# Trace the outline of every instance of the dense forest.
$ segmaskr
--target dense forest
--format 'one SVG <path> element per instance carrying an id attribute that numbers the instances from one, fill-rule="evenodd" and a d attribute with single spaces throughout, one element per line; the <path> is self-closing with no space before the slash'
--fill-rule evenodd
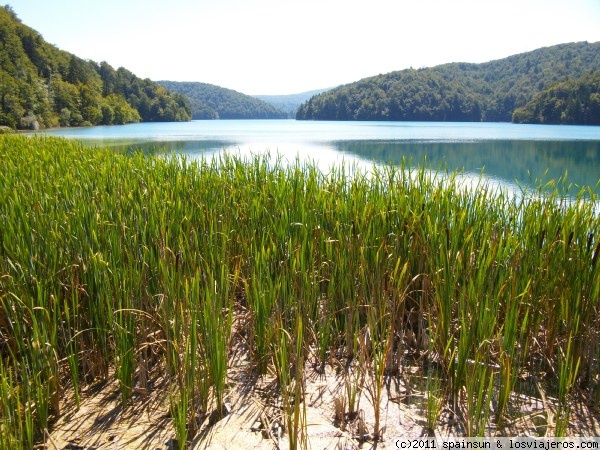
<path id="1" fill-rule="evenodd" d="M 565 81 L 552 86 L 538 94 L 528 103 L 524 107 L 516 109 L 513 115 L 513 122 L 520 123 L 563 124 L 600 125 L 600 70 L 582 75 L 579 79 Z"/>
<path id="2" fill-rule="evenodd" d="M 79 126 L 103 124 L 120 124 L 143 121 L 181 121 L 190 120 L 191 115 L 188 101 L 180 94 L 173 94 L 149 79 L 140 79 L 124 68 L 115 69 L 105 62 L 97 63 L 81 59 L 46 42 L 38 32 L 23 24 L 9 6 L 0 7 L 0 125 L 21 129 L 33 129 L 60 126 Z"/>
<path id="3" fill-rule="evenodd" d="M 159 81 L 158 83 L 170 91 L 184 95 L 189 101 L 191 106 L 192 118 L 197 120 L 204 119 L 279 119 L 286 118 L 288 114 L 261 100 L 235 91 L 210 84 L 197 82 L 187 82 Z"/>
<path id="4" fill-rule="evenodd" d="M 498 60 L 480 64 L 454 63 L 428 68 L 397 71 L 364 79 L 314 96 L 300 107 L 296 119 L 321 120 L 405 120 L 428 121 L 511 121 L 515 110 L 524 106 L 533 99 L 535 95 L 559 83 L 580 78 L 600 67 L 600 42 L 594 43 L 581 42 L 544 48 Z"/>

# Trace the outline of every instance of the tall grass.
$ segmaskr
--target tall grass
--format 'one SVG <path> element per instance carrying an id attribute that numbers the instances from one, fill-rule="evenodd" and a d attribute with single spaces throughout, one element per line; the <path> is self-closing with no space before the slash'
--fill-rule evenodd
<path id="1" fill-rule="evenodd" d="M 463 434 L 480 435 L 513 420 L 520 410 L 519 390 L 523 380 L 540 381 L 558 402 L 561 433 L 568 433 L 570 406 L 577 395 L 592 392 L 598 381 L 600 353 L 599 301 L 600 295 L 600 219 L 594 211 L 595 194 L 586 192 L 573 201 L 561 201 L 561 191 L 532 192 L 516 198 L 488 190 L 483 181 L 471 190 L 462 186 L 460 176 L 404 166 L 376 168 L 368 175 L 340 166 L 325 174 L 309 163 L 289 165 L 259 157 L 246 161 L 227 156 L 211 162 L 137 155 L 126 157 L 63 140 L 8 136 L 0 139 L 0 447 L 33 447 L 60 411 L 60 399 L 67 390 L 77 398 L 81 385 L 116 374 L 125 408 L 133 392 L 146 389 L 154 367 L 166 375 L 171 392 L 171 411 L 180 449 L 191 439 L 206 416 L 223 414 L 232 339 L 244 339 L 257 374 L 277 372 L 290 447 L 305 446 L 304 367 L 343 366 L 349 421 L 355 416 L 363 382 L 377 419 L 371 438 L 382 438 L 379 412 L 385 378 L 402 376 L 402 367 L 421 361 L 427 388 L 428 428 L 434 428 L 444 406 L 457 415 Z"/>

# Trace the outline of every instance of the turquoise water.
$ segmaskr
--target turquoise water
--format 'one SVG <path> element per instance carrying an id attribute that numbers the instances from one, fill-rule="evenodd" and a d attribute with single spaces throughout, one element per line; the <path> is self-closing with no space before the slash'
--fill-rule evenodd
<path id="1" fill-rule="evenodd" d="M 473 177 L 479 177 L 482 172 L 490 179 L 507 186 L 536 186 L 539 180 L 546 182 L 559 179 L 568 173 L 567 181 L 575 186 L 595 189 L 600 181 L 600 127 L 536 125 L 522 125 L 503 123 L 347 122 L 320 122 L 285 120 L 223 121 L 195 121 L 184 123 L 146 123 L 115 126 L 49 130 L 43 133 L 79 139 L 94 145 L 112 147 L 119 151 L 140 150 L 146 152 L 167 151 L 185 154 L 193 158 L 211 156 L 225 151 L 243 156 L 268 152 L 291 162 L 297 159 L 315 162 L 325 170 L 342 162 L 368 168 L 374 164 L 399 164 L 403 158 L 416 165 L 427 161 L 427 165 L 434 169 L 460 170 Z"/>

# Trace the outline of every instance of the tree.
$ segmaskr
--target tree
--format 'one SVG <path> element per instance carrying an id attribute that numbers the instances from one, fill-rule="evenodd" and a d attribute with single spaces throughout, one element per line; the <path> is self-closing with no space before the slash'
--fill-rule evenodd
<path id="1" fill-rule="evenodd" d="M 600 67 L 600 43 L 581 42 L 539 49 L 534 51 L 483 64 L 452 63 L 419 70 L 409 69 L 371 77 L 327 91 L 313 97 L 300 107 L 296 119 L 327 120 L 421 120 L 464 121 L 510 121 L 515 110 L 524 106 L 538 93 L 566 79 L 574 79 Z M 569 112 L 575 107 L 554 103 L 547 105 L 545 116 L 555 122 L 566 120 L 560 116 L 571 117 L 574 113 Z M 519 112 L 516 117 L 520 117 L 523 113 Z M 555 117 L 557 111 L 561 112 Z"/>
<path id="2" fill-rule="evenodd" d="M 513 123 L 567 124 L 600 125 L 600 71 L 587 73 L 576 79 L 571 79 L 554 85 L 536 95 L 531 101 L 521 108 L 516 109 L 513 115 Z"/>
<path id="3" fill-rule="evenodd" d="M 166 107 L 152 120 L 189 120 L 190 106 L 182 99 L 174 96 L 150 80 L 142 80 L 125 69 L 114 70 L 106 61 L 98 64 L 60 50 L 44 41 L 41 35 L 20 22 L 10 7 L 0 7 L 0 120 L 0 124 L 16 128 L 88 125 L 136 122 L 141 119 L 148 120 L 145 114 L 140 116 L 133 101 L 141 98 L 144 107 L 158 97 Z"/>

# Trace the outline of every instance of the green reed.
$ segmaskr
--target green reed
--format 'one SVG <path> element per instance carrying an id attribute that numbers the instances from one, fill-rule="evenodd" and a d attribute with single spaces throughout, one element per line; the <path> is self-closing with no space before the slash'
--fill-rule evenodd
<path id="1" fill-rule="evenodd" d="M 490 190 L 483 180 L 471 187 L 464 186 L 462 175 L 407 166 L 375 168 L 368 174 L 342 165 L 324 174 L 313 164 L 258 157 L 244 160 L 226 155 L 209 162 L 162 156 L 124 156 L 63 140 L 8 136 L 0 139 L 0 377 L 0 448 L 34 447 L 61 409 L 61 396 L 73 397 L 78 404 L 81 386 L 116 375 L 126 409 L 136 393 L 150 389 L 150 379 L 164 373 L 171 393 L 171 411 L 180 446 L 191 439 L 213 407 L 220 416 L 226 395 L 231 342 L 241 339 L 250 352 L 255 374 L 277 373 L 288 432 L 302 437 L 289 445 L 303 447 L 306 427 L 303 410 L 304 366 L 341 368 L 350 421 L 356 414 L 362 387 L 366 389 L 378 418 L 385 380 L 402 375 L 407 365 L 423 366 L 428 428 L 435 428 L 441 410 L 448 406 L 460 419 L 465 434 L 483 434 L 493 425 L 499 430 L 519 414 L 522 379 L 544 380 L 549 396 L 558 399 L 561 414 L 558 432 L 568 433 L 568 413 L 574 400 L 594 391 L 600 362 L 600 329 L 597 322 L 600 294 L 600 220 L 594 207 L 595 193 L 583 192 L 573 201 L 562 200 L 560 186 L 513 196 Z M 373 437 L 380 438 L 378 423 Z"/>
<path id="2" fill-rule="evenodd" d="M 201 350 L 210 384 L 214 388 L 217 416 L 222 416 L 226 384 L 228 361 L 228 353 L 232 322 L 232 306 L 229 302 L 229 283 L 225 274 L 225 268 L 222 267 L 217 280 L 209 273 L 205 287 L 199 321 L 200 321 Z"/>

